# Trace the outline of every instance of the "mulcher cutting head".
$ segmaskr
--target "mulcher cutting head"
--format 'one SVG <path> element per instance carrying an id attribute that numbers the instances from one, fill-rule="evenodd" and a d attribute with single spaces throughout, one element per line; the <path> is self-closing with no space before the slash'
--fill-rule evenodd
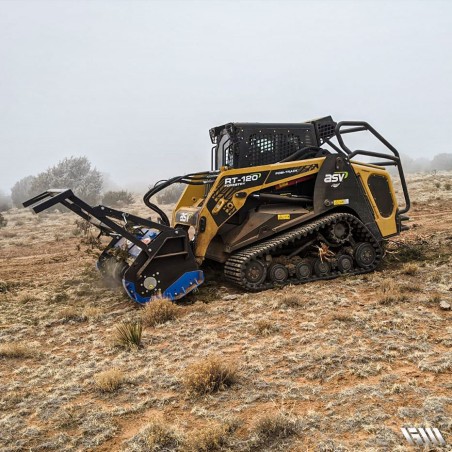
<path id="1" fill-rule="evenodd" d="M 32 206 L 34 212 L 38 213 L 58 203 L 62 204 L 98 228 L 102 233 L 111 237 L 111 241 L 99 258 L 97 267 L 107 281 L 122 284 L 128 295 L 137 303 L 145 303 L 157 298 L 179 299 L 200 285 L 204 280 L 203 272 L 199 269 L 192 251 L 187 233 L 184 229 L 177 229 L 104 206 L 91 207 L 73 194 L 72 190 L 49 190 L 23 203 L 24 207 Z"/>

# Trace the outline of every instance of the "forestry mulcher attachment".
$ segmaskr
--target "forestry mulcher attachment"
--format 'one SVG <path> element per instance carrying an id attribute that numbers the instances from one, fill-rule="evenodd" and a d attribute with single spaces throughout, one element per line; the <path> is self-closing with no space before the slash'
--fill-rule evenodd
<path id="1" fill-rule="evenodd" d="M 208 259 L 221 263 L 227 280 L 249 291 L 257 291 L 279 286 L 335 278 L 343 274 L 360 274 L 374 270 L 382 259 L 384 241 L 404 230 L 410 203 L 399 154 L 393 146 L 366 122 L 347 121 L 335 123 L 330 116 L 302 123 L 280 124 L 248 123 L 229 123 L 209 130 L 213 146 L 211 171 L 188 174 L 158 183 L 144 195 L 144 203 L 158 216 L 157 221 L 142 218 L 101 205 L 92 208 L 68 190 L 49 190 L 25 202 L 23 206 L 32 206 L 36 213 L 60 203 L 94 225 L 112 239 L 99 258 L 97 267 L 104 276 L 121 282 L 129 296 L 138 303 L 145 303 L 159 297 L 179 299 L 197 287 L 204 281 L 203 265 Z M 187 185 L 174 209 L 171 222 L 167 216 L 150 198 L 176 182 Z M 348 149 L 344 141 L 344 134 L 368 131 L 386 148 L 384 152 Z M 399 208 L 387 166 L 394 166 L 398 169 L 405 205 Z M 376 162 L 366 163 L 356 160 L 361 156 L 377 158 Z"/>

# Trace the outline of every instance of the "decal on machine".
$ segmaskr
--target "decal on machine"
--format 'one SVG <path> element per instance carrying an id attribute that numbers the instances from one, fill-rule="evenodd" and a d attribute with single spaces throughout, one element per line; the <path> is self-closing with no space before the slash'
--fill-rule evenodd
<path id="1" fill-rule="evenodd" d="M 338 172 L 330 173 L 325 174 L 324 181 L 326 183 L 331 183 L 331 187 L 335 188 L 339 186 L 344 180 L 348 178 L 348 171 L 342 171 Z"/>
<path id="2" fill-rule="evenodd" d="M 255 173 L 253 174 L 249 174 L 240 176 L 236 176 L 226 177 L 224 180 L 224 186 L 227 187 L 236 187 L 243 186 L 250 182 L 255 182 L 259 180 L 263 174 L 259 173 Z"/>
<path id="3" fill-rule="evenodd" d="M 348 205 L 349 203 L 349 199 L 338 199 L 333 201 L 333 205 L 337 206 L 338 205 Z"/>

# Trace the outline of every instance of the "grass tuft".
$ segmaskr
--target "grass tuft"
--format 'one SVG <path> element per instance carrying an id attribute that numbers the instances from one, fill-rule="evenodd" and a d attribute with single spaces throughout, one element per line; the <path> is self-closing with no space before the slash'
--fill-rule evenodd
<path id="1" fill-rule="evenodd" d="M 0 357 L 7 358 L 25 358 L 33 356 L 35 353 L 30 347 L 24 344 L 16 342 L 12 342 L 10 343 L 6 343 L 0 344 Z"/>
<path id="2" fill-rule="evenodd" d="M 254 438 L 255 445 L 268 446 L 281 440 L 297 434 L 299 428 L 297 419 L 289 414 L 282 412 L 277 412 L 279 413 L 265 415 L 258 419 L 252 431 Z"/>
<path id="3" fill-rule="evenodd" d="M 166 323 L 166 322 L 174 320 L 178 317 L 180 313 L 178 307 L 174 303 L 167 299 L 163 299 L 161 300 L 157 300 L 147 303 L 143 310 L 142 309 L 141 318 L 145 325 L 153 327 L 157 325 Z"/>
<path id="4" fill-rule="evenodd" d="M 141 346 L 142 328 L 142 322 L 123 322 L 116 326 L 113 338 L 113 344 L 116 346 L 131 349 L 138 348 Z"/>
<path id="5" fill-rule="evenodd" d="M 291 295 L 286 295 L 282 297 L 279 301 L 278 305 L 281 307 L 295 308 L 300 306 L 303 304 L 303 300 L 300 295 L 296 294 L 289 294 Z"/>
<path id="6" fill-rule="evenodd" d="M 255 328 L 256 334 L 263 336 L 267 336 L 277 331 L 278 331 L 278 327 L 275 325 L 274 321 L 268 320 L 270 319 L 260 319 L 255 322 Z"/>
<path id="7" fill-rule="evenodd" d="M 124 373 L 117 369 L 113 369 L 105 371 L 99 373 L 94 376 L 94 380 L 96 388 L 102 392 L 113 392 L 120 388 L 120 386 L 124 383 L 125 379 Z"/>
<path id="8" fill-rule="evenodd" d="M 0 293 L 4 293 L 8 292 L 8 284 L 4 281 L 0 281 Z"/>
<path id="9" fill-rule="evenodd" d="M 216 356 L 210 356 L 199 362 L 191 365 L 186 368 L 183 378 L 183 383 L 188 393 L 200 395 L 214 392 L 222 390 L 231 386 L 238 381 L 238 373 L 235 366 Z"/>
<path id="10" fill-rule="evenodd" d="M 144 438 L 144 442 L 147 449 L 145 450 L 156 451 L 162 451 L 177 450 L 182 442 L 181 434 L 174 428 L 169 426 L 161 420 L 154 420 L 143 430 L 141 434 Z"/>
<path id="11" fill-rule="evenodd" d="M 403 266 L 402 273 L 406 275 L 413 276 L 417 274 L 419 270 L 419 268 L 418 264 L 414 263 L 407 263 Z"/>
<path id="12" fill-rule="evenodd" d="M 87 318 L 85 314 L 79 312 L 75 307 L 69 306 L 70 307 L 63 308 L 59 313 L 59 318 L 64 322 L 74 321 L 77 322 L 82 322 L 87 320 Z"/>
<path id="13" fill-rule="evenodd" d="M 229 436 L 235 429 L 233 425 L 226 424 L 209 425 L 194 432 L 187 438 L 185 445 L 187 451 L 194 452 L 211 452 L 221 450 L 223 450 L 227 444 Z"/>

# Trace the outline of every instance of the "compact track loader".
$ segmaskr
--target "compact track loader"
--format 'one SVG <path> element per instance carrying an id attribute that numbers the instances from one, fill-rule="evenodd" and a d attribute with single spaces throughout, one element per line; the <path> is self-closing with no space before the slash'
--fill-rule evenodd
<path id="1" fill-rule="evenodd" d="M 144 202 L 158 217 L 157 222 L 104 206 L 91 207 L 68 190 L 49 190 L 25 202 L 23 206 L 32 206 L 36 213 L 60 203 L 94 225 L 112 239 L 97 261 L 97 268 L 107 278 L 121 282 L 129 296 L 140 304 L 161 297 L 178 300 L 204 282 L 203 264 L 210 259 L 223 264 L 225 279 L 249 291 L 258 291 L 288 284 L 298 284 L 321 279 L 331 279 L 343 274 L 360 274 L 374 270 L 382 258 L 384 241 L 406 229 L 405 221 L 410 202 L 399 154 L 393 146 L 366 122 L 347 121 L 335 123 L 330 116 L 302 123 L 280 124 L 246 123 L 229 123 L 209 130 L 212 144 L 212 170 L 189 174 L 158 183 L 144 195 Z M 165 213 L 150 200 L 155 194 L 175 183 L 187 185 L 174 209 L 171 222 Z M 344 134 L 368 131 L 387 148 L 385 152 L 350 150 L 344 142 Z M 404 207 L 399 208 L 387 166 L 395 166 L 398 170 L 404 197 Z M 381 160 L 370 163 L 358 162 L 358 156 L 374 157 Z"/>

